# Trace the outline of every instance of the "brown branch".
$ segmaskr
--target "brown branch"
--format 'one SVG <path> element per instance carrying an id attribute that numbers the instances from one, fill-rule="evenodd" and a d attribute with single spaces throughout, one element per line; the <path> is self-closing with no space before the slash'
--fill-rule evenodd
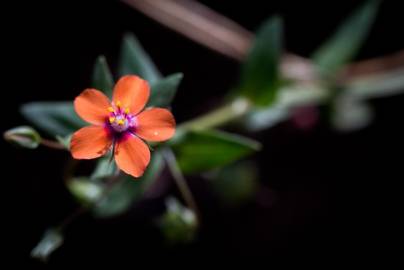
<path id="1" fill-rule="evenodd" d="M 164 25 L 205 46 L 224 55 L 237 60 L 242 61 L 247 54 L 254 37 L 252 33 L 242 27 L 235 22 L 194 0 L 121 0 L 130 6 L 140 11 Z M 404 50 L 389 56 L 376 58 L 355 63 L 349 65 L 341 72 L 339 81 L 351 80 L 358 76 L 360 76 L 370 73 L 379 73 L 388 72 L 404 66 Z M 282 73 L 286 78 L 305 81 L 317 80 L 317 73 L 313 65 L 310 60 L 287 52 L 282 59 L 281 67 Z"/>

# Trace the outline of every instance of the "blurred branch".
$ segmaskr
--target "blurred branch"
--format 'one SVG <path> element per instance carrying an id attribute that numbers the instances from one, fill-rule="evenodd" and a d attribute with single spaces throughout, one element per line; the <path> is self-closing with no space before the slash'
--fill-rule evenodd
<path id="1" fill-rule="evenodd" d="M 138 10 L 166 26 L 207 47 L 231 58 L 242 61 L 247 54 L 254 37 L 252 33 L 242 27 L 235 22 L 218 13 L 206 6 L 194 0 L 121 0 L 133 8 Z M 351 80 L 368 73 L 384 73 L 404 66 L 404 50 L 392 55 L 363 61 L 351 64 L 342 71 L 338 81 L 343 82 Z M 281 68 L 284 78 L 307 81 L 311 81 L 317 78 L 316 72 L 310 60 L 287 52 L 282 59 Z"/>
<path id="2" fill-rule="evenodd" d="M 404 69 L 404 50 L 399 50 L 401 51 L 386 56 L 362 61 L 350 64 L 341 72 L 340 77 L 340 81 L 350 81 L 358 77 L 366 76 L 370 74 L 377 74 L 390 73 L 396 70 Z"/>
<path id="3" fill-rule="evenodd" d="M 170 1 L 164 0 L 122 0 L 127 4 L 159 22 L 197 42 L 206 46 L 227 56 L 241 61 L 245 56 L 251 42 L 252 34 L 231 20 L 217 13 L 205 6 L 195 1 L 183 0 L 174 0 Z"/>

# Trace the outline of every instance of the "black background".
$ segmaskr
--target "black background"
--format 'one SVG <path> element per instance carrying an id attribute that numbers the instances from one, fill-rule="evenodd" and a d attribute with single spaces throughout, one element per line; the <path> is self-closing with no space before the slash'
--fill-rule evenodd
<path id="1" fill-rule="evenodd" d="M 203 213 L 204 223 L 196 242 L 187 246 L 167 247 L 158 229 L 152 226 L 152 218 L 163 211 L 163 199 L 158 199 L 142 203 L 124 216 L 106 220 L 95 220 L 90 215 L 78 219 L 67 231 L 65 244 L 51 258 L 49 266 L 115 263 L 129 262 L 134 267 L 141 263 L 175 265 L 186 265 L 188 259 L 195 264 L 218 258 L 231 263 L 255 257 L 270 265 L 275 259 L 283 262 L 324 261 L 331 265 L 341 260 L 354 259 L 359 261 L 380 258 L 384 255 L 395 255 L 389 247 L 396 237 L 394 227 L 401 212 L 398 208 L 400 196 L 399 184 L 402 179 L 403 122 L 402 118 L 404 97 L 400 96 L 373 101 L 376 111 L 376 119 L 370 127 L 352 134 L 337 134 L 324 123 L 309 131 L 298 130 L 289 122 L 265 132 L 249 135 L 265 143 L 263 151 L 256 155 L 260 170 L 262 188 L 257 199 L 241 208 L 224 208 L 212 194 L 207 183 L 196 177 L 188 178 Z M 115 67 L 123 33 L 130 31 L 135 33 L 164 75 L 182 71 L 185 77 L 172 108 L 178 122 L 191 118 L 220 103 L 225 91 L 237 83 L 240 64 L 190 41 L 119 2 L 111 1 L 54 1 L 50 3 L 27 2 L 10 2 L 3 11 L 8 14 L 2 18 L 2 68 L 2 131 L 27 122 L 18 114 L 18 106 L 25 102 L 39 100 L 71 100 L 89 85 L 93 62 L 97 55 L 105 54 L 111 66 Z M 2 218 L 5 250 L 2 254 L 16 265 L 39 266 L 43 265 L 29 258 L 29 253 L 38 241 L 46 228 L 59 222 L 77 206 L 62 183 L 61 171 L 68 155 L 43 148 L 33 151 L 15 148 L 1 141 L 2 165 Z M 307 57 L 361 1 L 212 1 L 203 2 L 253 31 L 268 15 L 281 14 L 285 22 L 286 49 Z M 402 10 L 397 1 L 383 1 L 374 28 L 358 59 L 381 56 L 404 48 Z"/>

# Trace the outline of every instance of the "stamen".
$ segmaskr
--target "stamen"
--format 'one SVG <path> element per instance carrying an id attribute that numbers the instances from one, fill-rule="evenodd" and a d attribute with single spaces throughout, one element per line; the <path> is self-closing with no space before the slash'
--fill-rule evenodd
<path id="1" fill-rule="evenodd" d="M 130 108 L 127 107 L 118 100 L 117 100 L 112 103 L 112 104 L 110 108 L 107 109 L 111 112 L 108 118 L 109 123 L 108 123 L 113 130 L 119 133 L 125 132 L 126 131 L 133 126 L 133 117 L 130 113 Z"/>

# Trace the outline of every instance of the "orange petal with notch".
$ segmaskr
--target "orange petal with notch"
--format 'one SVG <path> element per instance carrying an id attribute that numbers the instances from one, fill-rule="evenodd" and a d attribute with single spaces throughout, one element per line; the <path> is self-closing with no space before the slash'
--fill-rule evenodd
<path id="1" fill-rule="evenodd" d="M 98 126 L 87 126 L 76 131 L 73 135 L 71 141 L 70 148 L 73 158 L 78 159 L 91 159 L 99 157 L 103 155 L 111 148 L 112 140 L 108 132 L 104 127 Z"/>
<path id="2" fill-rule="evenodd" d="M 101 92 L 95 89 L 85 89 L 74 101 L 74 107 L 78 115 L 84 120 L 92 124 L 96 125 L 100 125 L 104 124 L 106 119 L 108 116 L 108 108 L 110 105 L 109 99 Z"/>
<path id="3" fill-rule="evenodd" d="M 150 161 L 150 151 L 148 147 L 142 140 L 137 137 L 133 135 L 129 135 L 124 138 L 117 144 L 115 152 L 115 158 L 117 165 L 122 171 L 135 177 L 139 177 L 143 175 L 144 172 Z"/>
<path id="4" fill-rule="evenodd" d="M 123 108 L 129 108 L 131 114 L 136 114 L 140 112 L 145 106 L 149 98 L 150 92 L 150 88 L 148 82 L 135 75 L 128 75 L 121 77 L 115 86 L 113 94 L 113 100 L 115 104 L 119 101 Z"/>
<path id="5" fill-rule="evenodd" d="M 146 140 L 155 142 L 169 140 L 175 133 L 175 128 L 176 124 L 173 116 L 170 111 L 160 108 L 151 108 L 140 113 L 137 117 L 137 125 L 135 133 L 142 138 Z"/>

